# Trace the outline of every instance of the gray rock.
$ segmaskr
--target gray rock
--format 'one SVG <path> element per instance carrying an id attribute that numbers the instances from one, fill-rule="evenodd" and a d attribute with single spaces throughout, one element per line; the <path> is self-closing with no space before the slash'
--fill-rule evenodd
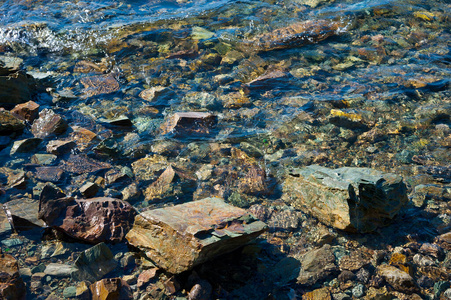
<path id="1" fill-rule="evenodd" d="M 72 298 L 76 297 L 76 286 L 68 286 L 70 287 L 66 287 L 63 291 L 63 297 L 66 298 Z"/>
<path id="2" fill-rule="evenodd" d="M 31 158 L 31 163 L 41 165 L 54 165 L 56 162 L 57 156 L 53 154 L 34 154 Z"/>
<path id="3" fill-rule="evenodd" d="M 64 264 L 56 263 L 49 263 L 51 264 L 47 265 L 44 271 L 45 274 L 57 277 L 70 277 L 74 269 L 72 266 Z"/>
<path id="4" fill-rule="evenodd" d="M 93 247 L 86 250 L 81 253 L 75 262 L 75 266 L 77 270 L 72 275 L 73 278 L 80 281 L 83 280 L 94 282 L 102 278 L 106 274 L 110 272 L 116 268 L 117 262 L 114 258 L 113 254 L 105 243 L 99 243 Z"/>
<path id="5" fill-rule="evenodd" d="M 12 227 L 18 230 L 23 230 L 32 229 L 38 227 L 42 227 L 45 225 L 42 220 L 38 219 L 39 201 L 29 198 L 18 198 L 20 199 L 15 199 L 8 202 L 3 205 L 3 209 L 4 209 L 8 217 Z"/>
<path id="6" fill-rule="evenodd" d="M 364 285 L 359 283 L 352 289 L 352 295 L 357 298 L 363 297 L 365 294 L 365 289 L 366 289 Z"/>
<path id="7" fill-rule="evenodd" d="M 412 293 L 418 289 L 414 280 L 409 274 L 393 266 L 387 265 L 381 265 L 376 269 L 377 274 L 384 278 L 393 288 L 399 291 L 408 293 Z"/>
<path id="8" fill-rule="evenodd" d="M 42 141 L 42 139 L 38 138 L 29 138 L 23 140 L 15 141 L 11 149 L 10 154 L 11 156 L 18 153 L 25 153 L 29 152 L 36 151 L 36 149 Z"/>
<path id="9" fill-rule="evenodd" d="M 284 193 L 283 198 L 290 202 L 296 207 L 312 215 L 325 224 L 347 231 L 369 232 L 388 223 L 408 201 L 405 185 L 401 176 L 390 173 L 384 173 L 376 170 L 365 168 L 355 168 L 345 167 L 337 169 L 331 169 L 315 165 L 299 169 L 294 169 L 289 172 L 283 187 Z"/>
<path id="10" fill-rule="evenodd" d="M 297 279 L 298 283 L 305 285 L 313 285 L 318 281 L 324 279 L 332 273 L 338 271 L 338 269 L 335 263 L 335 257 L 333 253 L 330 245 L 327 244 L 320 248 L 312 250 L 302 256 L 298 258 L 301 263 L 301 268 Z"/>

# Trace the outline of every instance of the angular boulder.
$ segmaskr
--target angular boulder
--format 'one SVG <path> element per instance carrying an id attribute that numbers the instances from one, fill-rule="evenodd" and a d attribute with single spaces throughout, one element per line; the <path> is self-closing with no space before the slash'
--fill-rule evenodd
<path id="1" fill-rule="evenodd" d="M 60 115 L 55 113 L 52 109 L 43 109 L 39 114 L 39 118 L 34 121 L 31 127 L 31 131 L 34 136 L 38 138 L 45 138 L 54 135 L 58 135 L 64 133 L 68 127 L 67 123 Z"/>
<path id="2" fill-rule="evenodd" d="M 126 236 L 129 243 L 145 252 L 146 256 L 160 267 L 173 274 L 177 274 L 190 269 L 215 257 L 232 251 L 249 242 L 268 229 L 266 224 L 257 220 L 242 209 L 227 204 L 220 198 L 207 198 L 205 199 L 169 207 L 146 211 L 137 216 L 133 227 Z"/>
<path id="3" fill-rule="evenodd" d="M 132 291 L 130 287 L 123 279 L 119 278 L 106 278 L 108 279 L 103 279 L 94 283 L 90 285 L 90 289 L 92 294 L 92 300 L 101 300 L 118 299 L 122 300 L 133 299 L 133 295 Z"/>
<path id="4" fill-rule="evenodd" d="M 18 134 L 22 133 L 22 132 L 25 127 L 25 125 L 23 121 L 19 119 L 10 112 L 4 110 L 0 110 L 0 135 L 9 135 L 13 133 L 17 133 Z"/>
<path id="5" fill-rule="evenodd" d="M 19 273 L 19 268 L 18 263 L 14 257 L 10 255 L 1 253 L 0 250 L 0 299 L 11 300 L 21 300 L 26 298 L 26 288 L 24 283 Z"/>
<path id="6" fill-rule="evenodd" d="M 21 104 L 16 105 L 11 111 L 12 114 L 16 116 L 20 119 L 31 123 L 38 117 L 39 109 L 39 105 L 33 101 L 28 101 L 28 102 Z"/>
<path id="7" fill-rule="evenodd" d="M 117 261 L 115 260 L 112 252 L 105 243 L 100 243 L 82 252 L 76 260 L 75 265 L 76 270 L 72 273 L 72 277 L 77 280 L 81 281 L 86 280 L 93 282 L 101 279 L 105 275 L 115 269 L 117 265 Z"/>
<path id="8" fill-rule="evenodd" d="M 14 199 L 2 205 L 7 216 L 11 226 L 13 228 L 20 231 L 22 230 L 26 230 L 44 226 L 44 223 L 38 219 L 38 213 L 39 201 L 29 198 L 17 198 L 19 199 Z"/>
<path id="9" fill-rule="evenodd" d="M 291 202 L 294 206 L 315 217 L 325 224 L 343 230 L 354 232 L 370 232 L 380 226 L 387 225 L 388 221 L 393 218 L 408 201 L 407 194 L 407 189 L 402 177 L 391 173 L 384 173 L 373 169 L 345 167 L 337 169 L 331 169 L 314 165 L 299 169 L 291 170 L 287 175 L 283 188 L 285 200 Z"/>
<path id="10" fill-rule="evenodd" d="M 13 107 L 17 104 L 22 103 L 27 101 L 31 99 L 31 94 L 30 87 L 33 82 L 33 78 L 27 75 L 20 71 L 16 71 L 6 68 L 0 66 L 0 106 L 4 107 L 8 109 Z"/>
<path id="11" fill-rule="evenodd" d="M 62 231 L 72 237 L 91 243 L 109 242 L 114 243 L 121 242 L 133 223 L 136 212 L 134 208 L 126 202 L 118 199 L 103 197 L 81 200 L 76 200 L 71 197 L 56 199 L 49 199 L 41 198 L 39 206 L 39 218 L 43 220 L 47 225 Z"/>

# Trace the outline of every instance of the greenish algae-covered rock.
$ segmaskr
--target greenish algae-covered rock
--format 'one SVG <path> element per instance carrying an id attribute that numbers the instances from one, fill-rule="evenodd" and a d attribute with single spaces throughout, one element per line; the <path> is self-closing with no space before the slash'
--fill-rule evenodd
<path id="1" fill-rule="evenodd" d="M 175 275 L 222 254 L 228 253 L 253 240 L 267 229 L 266 224 L 257 220 L 244 210 L 225 203 L 221 198 L 207 198 L 205 199 L 169 207 L 146 211 L 137 216 L 133 227 L 126 237 L 130 244 L 144 251 L 147 257 L 160 267 Z"/>
<path id="2" fill-rule="evenodd" d="M 317 218 L 324 224 L 348 231 L 370 232 L 378 227 L 383 226 L 398 213 L 402 206 L 408 202 L 406 186 L 400 176 L 390 173 L 384 173 L 373 169 L 345 167 L 337 169 L 331 169 L 315 165 L 299 169 L 293 169 L 288 172 L 284 186 L 284 199 L 290 202 L 296 207 Z"/>

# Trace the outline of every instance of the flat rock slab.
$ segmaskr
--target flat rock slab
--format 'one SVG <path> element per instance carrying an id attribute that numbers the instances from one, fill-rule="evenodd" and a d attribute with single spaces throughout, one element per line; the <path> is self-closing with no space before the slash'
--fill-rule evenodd
<path id="1" fill-rule="evenodd" d="M 230 252 L 251 241 L 268 229 L 266 224 L 256 219 L 244 210 L 227 204 L 220 198 L 207 198 L 205 199 L 169 207 L 146 211 L 137 216 L 133 227 L 126 237 L 130 244 L 144 251 L 147 257 L 159 266 L 171 273 L 176 274 L 188 270 L 217 256 Z"/>
<path id="2" fill-rule="evenodd" d="M 10 222 L 10 225 L 17 230 L 23 230 L 32 229 L 38 227 L 42 227 L 45 225 L 43 221 L 38 218 L 39 201 L 29 198 L 18 198 L 20 199 L 15 199 L 3 204 L 3 208 Z"/>
<path id="3" fill-rule="evenodd" d="M 317 218 L 324 224 L 348 231 L 369 232 L 388 223 L 408 201 L 406 187 L 401 176 L 390 173 L 384 173 L 373 169 L 344 167 L 336 170 L 314 165 L 299 169 L 295 169 L 288 172 L 284 187 L 284 199 L 290 202 L 296 207 Z"/>

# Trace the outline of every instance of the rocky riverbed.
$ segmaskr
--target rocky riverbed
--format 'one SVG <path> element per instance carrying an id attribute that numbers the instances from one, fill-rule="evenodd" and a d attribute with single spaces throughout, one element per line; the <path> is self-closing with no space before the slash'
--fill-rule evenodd
<path id="1" fill-rule="evenodd" d="M 0 203 L 0 296 L 4 299 L 451 299 L 451 151 L 450 34 L 451 6 L 445 1 L 305 1 L 192 2 L 188 1 L 167 2 L 24 2 L 18 5 L 9 0 L 1 4 L 0 53 Z"/>

